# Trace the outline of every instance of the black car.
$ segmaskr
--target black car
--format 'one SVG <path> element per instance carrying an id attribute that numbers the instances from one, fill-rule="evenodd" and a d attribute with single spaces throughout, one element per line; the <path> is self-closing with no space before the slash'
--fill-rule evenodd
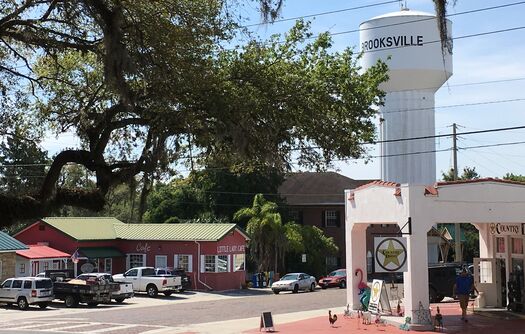
<path id="1" fill-rule="evenodd" d="M 181 277 L 181 281 L 182 287 L 179 291 L 179 292 L 183 292 L 184 291 L 192 288 L 191 279 L 187 274 L 184 269 L 180 268 L 173 269 L 169 268 L 155 268 L 155 274 L 158 275 L 168 275 L 179 276 Z"/>
<path id="2" fill-rule="evenodd" d="M 431 303 L 440 302 L 446 297 L 453 297 L 453 287 L 455 283 L 455 280 L 461 271 L 463 267 L 461 264 L 455 263 L 442 263 L 444 264 L 429 265 L 428 271 L 429 289 L 429 299 Z"/>

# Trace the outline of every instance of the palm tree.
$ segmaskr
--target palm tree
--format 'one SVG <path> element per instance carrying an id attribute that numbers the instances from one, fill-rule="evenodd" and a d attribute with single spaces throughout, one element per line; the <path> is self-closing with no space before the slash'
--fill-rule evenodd
<path id="1" fill-rule="evenodd" d="M 254 198 L 252 207 L 241 209 L 235 213 L 234 220 L 237 221 L 248 219 L 247 227 L 246 229 L 251 239 L 249 243 L 250 254 L 258 265 L 258 271 L 266 271 L 270 270 L 273 263 L 273 270 L 277 272 L 279 259 L 283 260 L 286 249 L 287 241 L 282 223 L 280 214 L 277 211 L 277 204 L 267 201 L 262 194 L 257 194 Z"/>

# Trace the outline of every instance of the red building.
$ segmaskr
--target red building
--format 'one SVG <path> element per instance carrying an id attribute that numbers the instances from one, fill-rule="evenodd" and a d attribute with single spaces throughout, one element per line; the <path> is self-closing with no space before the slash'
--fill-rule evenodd
<path id="1" fill-rule="evenodd" d="M 16 239 L 27 244 L 34 244 L 45 242 L 51 247 L 76 256 L 79 260 L 77 267 L 82 271 L 108 272 L 114 274 L 123 272 L 133 267 L 143 266 L 166 267 L 182 267 L 192 279 L 193 288 L 218 290 L 237 289 L 245 282 L 245 246 L 249 239 L 245 232 L 234 224 L 126 224 L 114 218 L 94 218 L 51 217 L 41 219 L 15 235 Z"/>

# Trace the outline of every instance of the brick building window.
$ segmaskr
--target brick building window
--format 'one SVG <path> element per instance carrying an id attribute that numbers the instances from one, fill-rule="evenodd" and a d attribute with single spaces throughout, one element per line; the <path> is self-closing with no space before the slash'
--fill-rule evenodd
<path id="1" fill-rule="evenodd" d="M 21 274 L 25 274 L 25 264 L 23 263 L 21 263 L 19 269 L 19 273 Z"/>
<path id="2" fill-rule="evenodd" d="M 323 227 L 339 227 L 340 225 L 340 216 L 339 211 L 335 210 L 325 210 L 327 211 L 323 211 Z"/>

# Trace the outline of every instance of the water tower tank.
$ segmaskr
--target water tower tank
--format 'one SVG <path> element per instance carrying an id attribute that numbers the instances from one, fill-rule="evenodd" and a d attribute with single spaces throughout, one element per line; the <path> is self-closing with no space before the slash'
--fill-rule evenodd
<path id="1" fill-rule="evenodd" d="M 389 81 L 379 86 L 386 92 L 385 105 L 380 108 L 380 140 L 393 140 L 403 138 L 430 136 L 435 135 L 434 105 L 434 94 L 452 74 L 452 58 L 450 53 L 442 52 L 436 16 L 432 14 L 418 11 L 403 10 L 379 16 L 362 23 L 360 27 L 360 46 L 363 56 L 361 63 L 363 70 L 371 67 L 380 59 L 388 65 Z M 383 180 L 404 183 L 431 184 L 436 178 L 435 138 L 389 142 L 381 145 L 381 174 Z M 447 20 L 448 33 L 451 31 L 451 22 Z"/>

